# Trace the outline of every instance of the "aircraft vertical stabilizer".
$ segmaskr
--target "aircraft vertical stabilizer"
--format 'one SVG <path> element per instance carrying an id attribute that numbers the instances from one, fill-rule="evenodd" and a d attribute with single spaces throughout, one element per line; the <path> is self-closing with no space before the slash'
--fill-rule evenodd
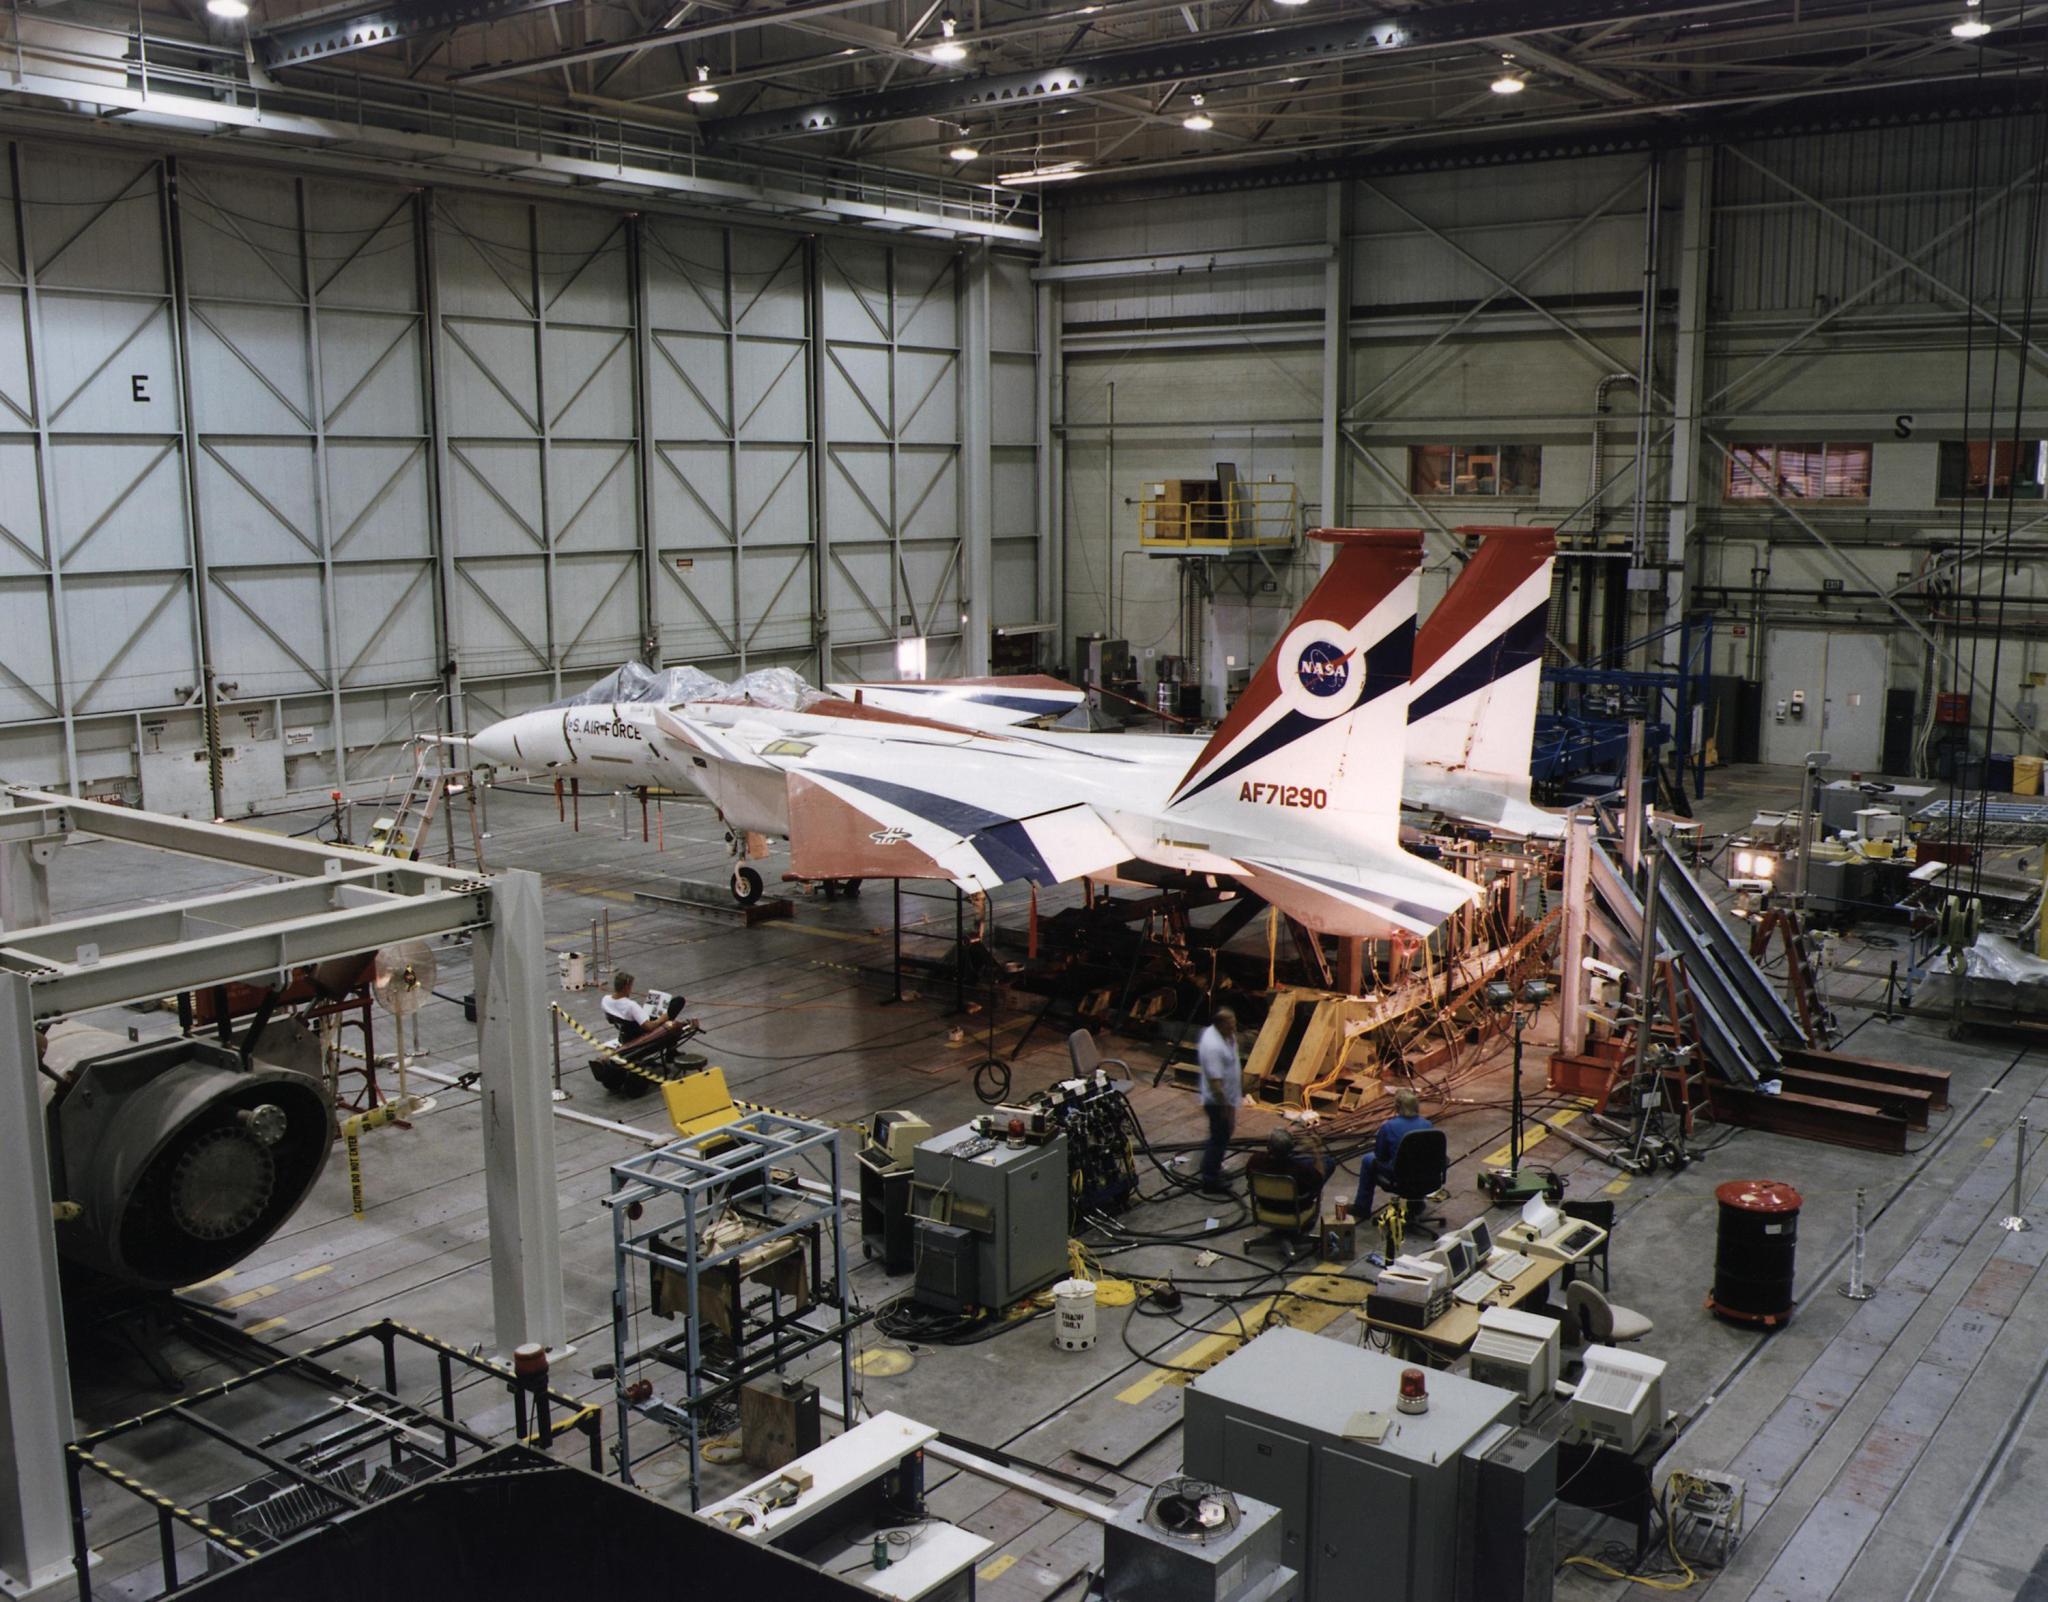
<path id="1" fill-rule="evenodd" d="M 1168 813 L 1219 828 L 1269 835 L 1303 833 L 1392 845 L 1398 817 L 1421 550 L 1421 531 L 1316 530 L 1311 536 L 1337 545 L 1337 555 L 1223 723 L 1174 790 Z"/>
<path id="2" fill-rule="evenodd" d="M 1476 821 L 1482 816 L 1518 832 L 1554 834 L 1558 820 L 1529 806 L 1530 768 L 1556 548 L 1554 530 L 1514 526 L 1459 529 L 1459 533 L 1480 535 L 1484 543 L 1416 634 L 1407 746 L 1410 800 L 1439 805 Z"/>

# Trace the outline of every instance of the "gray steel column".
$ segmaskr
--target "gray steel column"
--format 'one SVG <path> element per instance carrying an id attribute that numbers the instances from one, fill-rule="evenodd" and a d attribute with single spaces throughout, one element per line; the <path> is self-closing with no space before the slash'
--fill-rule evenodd
<path id="1" fill-rule="evenodd" d="M 1673 393 L 1674 423 L 1667 481 L 1669 503 L 1664 610 L 1665 621 L 1675 621 L 1682 613 L 1686 593 L 1689 546 L 1698 521 L 1711 240 L 1711 218 L 1714 153 L 1712 146 L 1696 146 L 1686 151 L 1678 279 L 1678 298 Z"/>
<path id="2" fill-rule="evenodd" d="M 804 243 L 806 301 L 810 514 L 811 519 L 813 640 L 817 661 L 817 682 L 823 684 L 833 679 L 829 531 L 826 504 L 829 470 L 826 407 L 826 352 L 824 284 L 824 255 L 818 237 L 811 234 Z"/>
<path id="3" fill-rule="evenodd" d="M 304 300 L 303 334 L 307 366 L 313 459 L 313 506 L 321 575 L 322 623 L 326 638 L 326 667 L 334 741 L 335 785 L 346 791 L 348 784 L 342 682 L 345 672 L 338 618 L 331 497 L 331 473 L 326 431 L 328 415 L 318 303 L 320 285 L 314 268 L 313 235 L 307 197 L 307 179 L 294 180 L 302 295 Z"/>
<path id="4" fill-rule="evenodd" d="M 991 308 L 993 266 L 988 246 L 976 243 L 962 251 L 957 261 L 956 294 L 960 317 L 960 372 L 956 391 L 960 464 L 958 481 L 964 623 L 962 671 L 971 676 L 989 672 L 993 614 L 993 486 Z"/>
<path id="5" fill-rule="evenodd" d="M 1331 180 L 1326 188 L 1326 238 L 1334 252 L 1325 266 L 1323 306 L 1322 399 L 1318 493 L 1319 516 L 1325 526 L 1343 526 L 1346 519 L 1348 465 L 1342 435 L 1344 409 L 1349 388 L 1350 354 L 1349 306 L 1351 302 L 1349 260 L 1350 183 L 1342 178 Z"/>
<path id="6" fill-rule="evenodd" d="M 56 839 L 0 841 L 0 932 L 38 927 L 50 922 L 48 866 L 59 843 Z"/>
<path id="7" fill-rule="evenodd" d="M 626 219 L 626 232 L 633 316 L 633 372 L 636 449 L 636 497 L 639 522 L 641 577 L 639 598 L 643 660 L 656 670 L 666 666 L 661 647 L 657 589 L 661 557 L 655 512 L 655 452 L 651 382 L 653 357 L 651 301 L 646 257 L 646 219 L 636 214 Z"/>
<path id="8" fill-rule="evenodd" d="M 13 1596 L 56 1584 L 71 1571 L 71 1541 L 63 1449 L 73 1432 L 49 1174 L 35 1050 L 33 991 L 26 976 L 0 973 L 0 1124 L 0 1316 L 0 1588 Z"/>
<path id="9" fill-rule="evenodd" d="M 1063 567 L 1064 563 L 1062 446 L 1062 363 L 1060 290 L 1056 283 L 1040 281 L 1033 285 L 1036 358 L 1035 431 L 1036 516 L 1039 544 L 1037 567 L 1038 601 L 1033 620 L 1054 624 L 1051 646 L 1057 661 L 1064 625 Z"/>
<path id="10" fill-rule="evenodd" d="M 193 604 L 212 808 L 215 819 L 224 815 L 224 801 L 218 702 L 210 616 L 211 582 L 203 535 L 198 460 L 199 446 L 190 358 L 191 313 L 184 256 L 177 158 L 171 155 L 162 161 L 162 211 L 167 271 L 173 312 L 172 328 L 181 431 L 182 485 L 186 503 Z"/>
<path id="11" fill-rule="evenodd" d="M 450 453 L 445 423 L 447 404 L 442 320 L 438 290 L 438 266 L 434 235 L 436 204 L 434 190 L 421 190 L 415 200 L 415 231 L 417 288 L 422 324 L 423 400 L 429 438 L 428 505 L 429 548 L 436 567 L 436 614 L 441 654 L 440 673 L 446 698 L 444 727 L 451 733 L 469 731 L 464 700 L 461 652 L 456 630 L 454 601 L 456 577 L 447 513 Z"/>
<path id="12" fill-rule="evenodd" d="M 492 888 L 493 921 L 474 941 L 473 969 L 478 998 L 480 1090 L 483 1102 L 487 1206 L 496 1342 L 503 1353 L 529 1341 L 557 1350 L 566 1342 L 559 1240 L 561 1226 L 556 1174 L 541 885 L 538 875 L 521 869 L 496 876 Z"/>
<path id="13" fill-rule="evenodd" d="M 49 700 L 61 720 L 65 784 L 73 794 L 84 793 L 76 742 L 75 685 L 69 640 L 69 621 L 63 590 L 63 547 L 56 491 L 54 457 L 50 426 L 53 405 L 48 391 L 46 337 L 40 304 L 38 259 L 25 198 L 22 146 L 18 141 L 8 146 L 14 216 L 24 301 L 22 352 L 34 424 L 37 494 L 48 582 L 48 605 L 56 682 Z"/>

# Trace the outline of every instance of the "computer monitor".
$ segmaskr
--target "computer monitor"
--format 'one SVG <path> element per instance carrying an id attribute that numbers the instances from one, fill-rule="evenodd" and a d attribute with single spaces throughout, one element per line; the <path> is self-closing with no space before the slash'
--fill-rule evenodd
<path id="1" fill-rule="evenodd" d="M 1477 1264 L 1477 1258 L 1471 1241 L 1461 1236 L 1452 1236 L 1445 1241 L 1443 1248 L 1453 1284 L 1458 1283 L 1470 1276 Z"/>
<path id="2" fill-rule="evenodd" d="M 1478 1218 L 1466 1225 L 1463 1232 L 1472 1244 L 1478 1262 L 1482 1265 L 1490 1258 L 1494 1247 L 1489 1226 L 1484 1218 Z"/>

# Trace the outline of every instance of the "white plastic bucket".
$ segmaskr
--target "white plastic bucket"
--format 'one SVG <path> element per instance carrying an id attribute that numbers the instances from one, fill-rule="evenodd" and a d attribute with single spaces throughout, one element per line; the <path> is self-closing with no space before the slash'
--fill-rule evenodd
<path id="1" fill-rule="evenodd" d="M 559 954 L 562 988 L 567 991 L 579 991 L 585 988 L 586 983 L 584 954 L 572 951 Z"/>
<path id="2" fill-rule="evenodd" d="M 1090 1280 L 1069 1278 L 1053 1286 L 1055 1321 L 1055 1344 L 1062 1349 L 1072 1351 L 1086 1350 L 1094 1346 L 1097 1336 L 1096 1285 Z"/>

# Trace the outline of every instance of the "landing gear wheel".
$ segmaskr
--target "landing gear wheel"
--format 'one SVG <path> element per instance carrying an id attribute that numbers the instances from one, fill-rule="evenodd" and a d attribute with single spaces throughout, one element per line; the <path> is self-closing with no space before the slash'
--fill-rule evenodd
<path id="1" fill-rule="evenodd" d="M 734 869 L 730 882 L 732 894 L 739 905 L 751 905 L 761 897 L 765 887 L 761 873 L 749 866 L 741 865 Z"/>

